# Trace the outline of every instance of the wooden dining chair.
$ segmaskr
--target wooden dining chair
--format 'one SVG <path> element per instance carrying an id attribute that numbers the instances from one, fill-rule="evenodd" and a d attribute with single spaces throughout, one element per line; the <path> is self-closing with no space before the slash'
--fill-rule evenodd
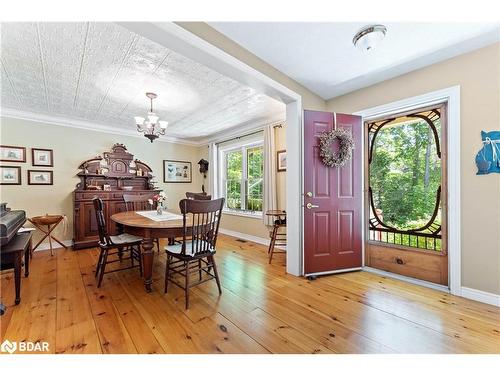
<path id="1" fill-rule="evenodd" d="M 274 253 L 286 253 L 286 251 L 279 251 L 274 248 L 277 246 L 286 246 L 287 242 L 286 241 L 287 236 L 286 233 L 286 213 L 284 212 L 280 215 L 276 215 L 277 219 L 274 220 L 273 226 L 270 232 L 270 242 L 268 250 L 269 258 L 269 264 L 271 264 L 273 257 Z"/>
<path id="2" fill-rule="evenodd" d="M 199 193 L 190 192 L 186 192 L 186 197 L 187 199 L 198 200 L 211 200 L 211 195 L 209 195 L 203 192 Z"/>
<path id="3" fill-rule="evenodd" d="M 185 291 L 185 308 L 189 309 L 189 289 L 194 286 L 215 279 L 220 294 L 222 293 L 220 281 L 214 256 L 216 252 L 216 244 L 221 216 L 224 203 L 224 197 L 216 200 L 195 200 L 185 199 L 181 200 L 179 204 L 183 219 L 183 235 L 181 244 L 166 247 L 167 259 L 165 277 L 165 294 L 168 290 L 168 283 L 171 282 L 181 288 Z M 185 279 L 183 285 L 174 278 L 175 275 L 182 275 Z M 198 274 L 198 280 L 191 282 L 191 274 Z"/>
<path id="4" fill-rule="evenodd" d="M 150 210 L 154 208 L 149 204 L 148 199 L 151 199 L 152 195 L 142 194 L 136 194 L 138 195 L 130 194 L 123 194 L 123 198 L 125 205 L 127 211 L 137 211 Z"/>
<path id="5" fill-rule="evenodd" d="M 100 253 L 95 273 L 95 277 L 98 278 L 98 289 L 101 285 L 104 274 L 133 268 L 139 266 L 140 274 L 142 277 L 142 268 L 141 251 L 140 247 L 143 239 L 140 237 L 125 233 L 111 237 L 108 233 L 103 208 L 103 203 L 101 199 L 96 196 L 93 200 L 97 223 L 98 228 Z M 107 271 L 105 269 L 107 264 L 118 262 L 121 262 L 130 259 L 131 263 L 129 267 L 124 267 Z M 108 257 L 114 255 L 118 255 L 118 259 L 108 260 Z M 129 257 L 123 258 L 123 252 L 129 251 Z M 138 263 L 138 265 L 133 264 L 135 259 Z M 118 250 L 114 252 L 109 251 L 114 249 Z"/>
<path id="6" fill-rule="evenodd" d="M 151 195 L 143 194 L 139 194 L 135 195 L 131 194 L 124 194 L 123 197 L 125 204 L 126 211 L 140 211 L 151 210 L 152 208 L 148 201 L 151 197 Z M 157 247 L 157 251 L 160 252 L 160 247 L 159 240 L 160 239 L 156 238 L 153 240 Z M 169 241 L 173 241 L 173 239 L 169 239 Z"/>

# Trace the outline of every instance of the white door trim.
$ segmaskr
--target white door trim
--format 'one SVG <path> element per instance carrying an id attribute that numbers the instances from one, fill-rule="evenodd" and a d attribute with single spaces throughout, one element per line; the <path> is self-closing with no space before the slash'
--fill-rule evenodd
<path id="1" fill-rule="evenodd" d="M 177 52 L 212 69 L 237 81 L 286 104 L 286 118 L 287 128 L 286 141 L 288 164 L 292 166 L 301 166 L 297 168 L 289 168 L 286 175 L 287 191 L 286 203 L 287 217 L 287 272 L 297 276 L 302 275 L 302 254 L 303 250 L 302 235 L 302 159 L 302 139 L 303 125 L 301 96 L 297 93 L 206 41 L 174 23 L 166 22 L 162 23 L 144 22 L 127 22 L 119 24 L 135 33 Z"/>
<path id="2" fill-rule="evenodd" d="M 372 118 L 404 111 L 410 110 L 424 106 L 444 102 L 448 102 L 447 111 L 448 126 L 447 133 L 447 148 L 448 156 L 447 160 L 448 198 L 448 252 L 449 274 L 449 289 L 452 295 L 462 295 L 461 278 L 461 243 L 460 232 L 461 234 L 460 201 L 460 86 L 454 86 L 448 88 L 412 97 L 386 104 L 370 108 L 354 113 L 363 117 L 363 122 Z M 363 255 L 363 266 L 364 264 L 364 253 Z M 411 278 L 407 281 L 411 282 Z"/>

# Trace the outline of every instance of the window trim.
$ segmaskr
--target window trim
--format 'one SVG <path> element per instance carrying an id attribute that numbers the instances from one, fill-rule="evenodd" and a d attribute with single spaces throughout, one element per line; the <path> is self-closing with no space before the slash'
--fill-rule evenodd
<path id="1" fill-rule="evenodd" d="M 227 165 L 226 154 L 238 150 L 242 152 L 242 181 L 248 181 L 247 158 L 247 150 L 254 147 L 264 147 L 264 139 L 259 139 L 257 140 L 253 139 L 252 140 L 244 141 L 224 146 L 219 146 L 218 151 L 218 164 L 217 168 L 218 184 L 218 197 L 226 197 L 225 190 L 226 186 L 224 182 L 227 178 Z M 263 218 L 263 211 L 252 211 L 244 209 L 231 209 L 227 207 L 227 199 L 223 208 L 223 213 L 239 216 L 254 218 Z M 246 184 L 242 182 L 240 189 L 240 197 L 245 197 L 246 189 Z M 246 205 L 245 199 L 241 199 L 242 206 Z"/>

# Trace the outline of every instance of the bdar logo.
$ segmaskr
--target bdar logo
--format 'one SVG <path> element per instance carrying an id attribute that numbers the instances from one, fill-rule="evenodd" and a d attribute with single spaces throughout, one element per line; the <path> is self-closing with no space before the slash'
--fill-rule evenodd
<path id="1" fill-rule="evenodd" d="M 16 351 L 17 347 L 17 343 L 13 342 L 8 341 L 10 340 L 5 340 L 0 346 L 0 351 L 3 352 L 7 352 L 10 354 L 14 353 Z"/>

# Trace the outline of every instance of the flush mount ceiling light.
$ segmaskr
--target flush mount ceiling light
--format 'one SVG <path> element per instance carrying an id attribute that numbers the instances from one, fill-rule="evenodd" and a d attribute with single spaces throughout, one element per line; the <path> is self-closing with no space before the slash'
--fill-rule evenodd
<path id="1" fill-rule="evenodd" d="M 168 121 L 160 121 L 158 116 L 154 113 L 153 108 L 153 100 L 158 97 L 156 93 L 147 92 L 146 95 L 150 100 L 150 110 L 147 115 L 147 119 L 138 116 L 134 117 L 138 132 L 142 133 L 152 142 L 161 135 L 164 135 L 168 126 Z"/>
<path id="2" fill-rule="evenodd" d="M 384 25 L 371 25 L 365 27 L 358 32 L 357 32 L 352 41 L 355 47 L 363 51 L 369 51 L 373 49 L 386 35 L 387 29 Z"/>

